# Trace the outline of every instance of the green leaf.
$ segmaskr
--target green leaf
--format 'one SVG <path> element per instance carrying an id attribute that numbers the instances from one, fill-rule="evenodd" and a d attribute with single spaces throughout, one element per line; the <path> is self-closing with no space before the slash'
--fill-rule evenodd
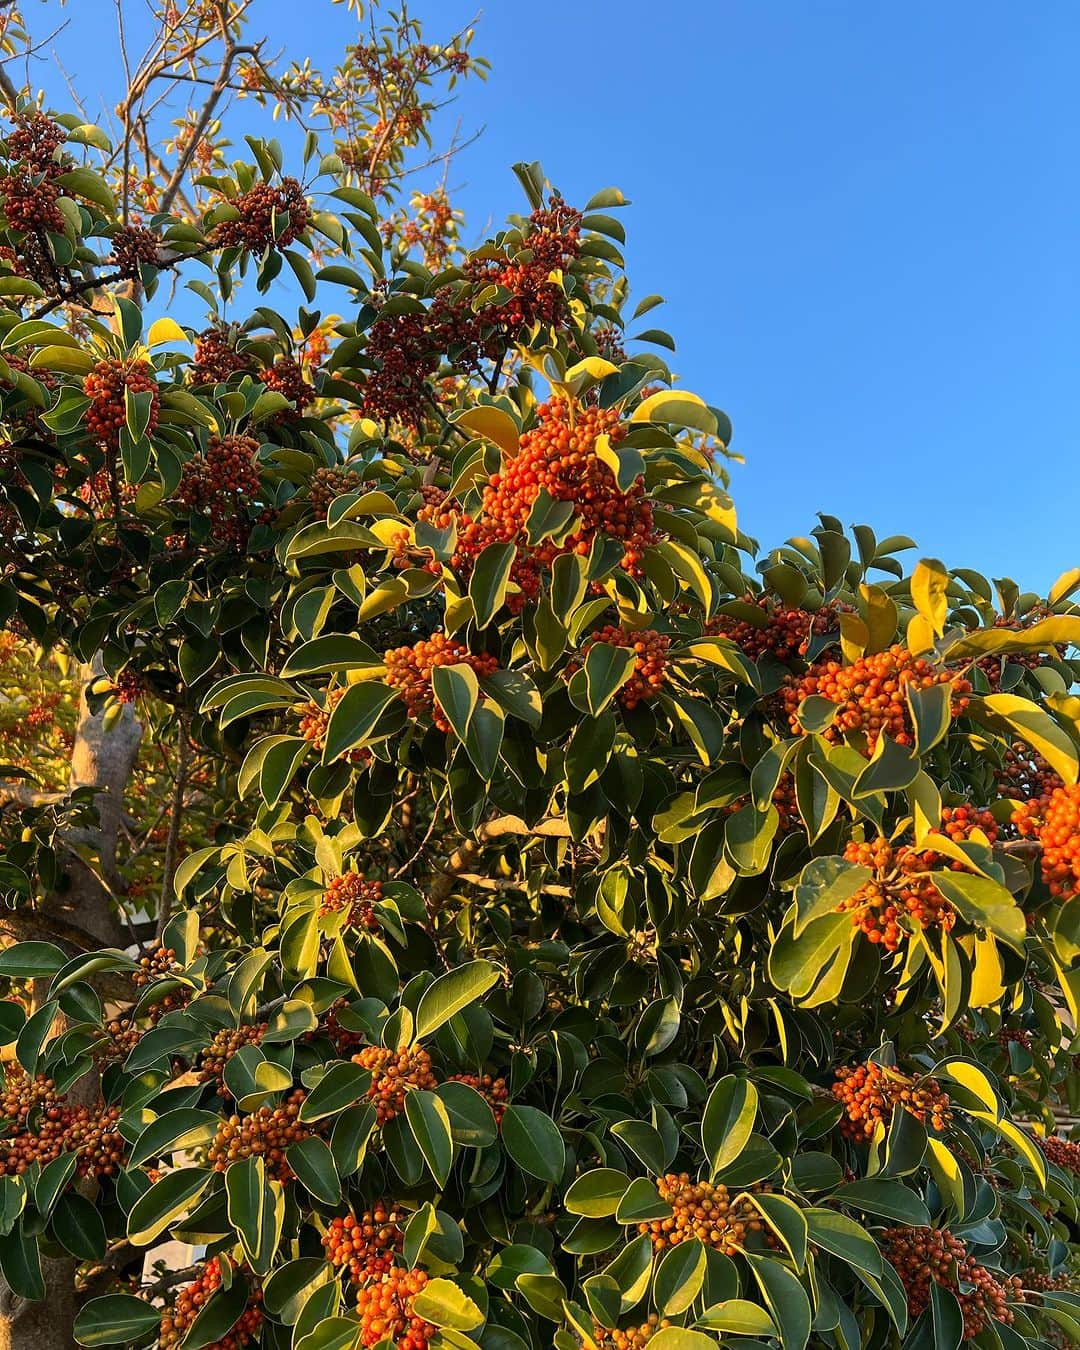
<path id="1" fill-rule="evenodd" d="M 608 707 L 618 690 L 622 688 L 632 676 L 636 662 L 636 656 L 631 648 L 617 647 L 607 643 L 597 642 L 590 646 L 584 661 L 584 670 L 586 697 L 586 709 L 592 717 L 597 717 Z"/>
<path id="2" fill-rule="evenodd" d="M 711 1091 L 702 1116 L 702 1142 L 713 1176 L 737 1160 L 748 1142 L 752 1133 L 758 1107 L 758 1095 L 755 1086 L 746 1078 L 727 1075 L 719 1080 Z"/>
<path id="3" fill-rule="evenodd" d="M 933 872 L 932 880 L 942 894 L 968 922 L 988 929 L 1023 955 L 1027 928 L 1025 917 L 1011 893 L 999 883 L 988 878 L 942 868 Z"/>
<path id="4" fill-rule="evenodd" d="M 830 1209 L 811 1208 L 804 1211 L 810 1240 L 816 1245 L 874 1277 L 880 1277 L 882 1270 L 882 1258 L 877 1244 L 866 1230 L 853 1220 Z"/>
<path id="5" fill-rule="evenodd" d="M 330 764 L 350 750 L 366 744 L 385 709 L 395 697 L 395 691 L 384 683 L 371 681 L 350 685 L 332 710 L 327 726 L 323 759 L 323 764 Z"/>
<path id="6" fill-rule="evenodd" d="M 330 1145 L 315 1135 L 287 1146 L 286 1153 L 287 1162 L 301 1184 L 305 1186 L 314 1198 L 327 1204 L 336 1205 L 341 1199 L 341 1187 Z"/>
<path id="7" fill-rule="evenodd" d="M 780 1333 L 780 1343 L 784 1350 L 804 1350 L 810 1336 L 812 1317 L 809 1299 L 803 1286 L 795 1276 L 773 1259 L 748 1253 L 746 1257 L 774 1321 Z"/>
<path id="8" fill-rule="evenodd" d="M 52 1232 L 67 1251 L 80 1260 L 99 1260 L 105 1256 L 107 1238 L 104 1222 L 97 1208 L 85 1197 L 75 1191 L 68 1191 L 60 1197 L 51 1221 Z"/>
<path id="9" fill-rule="evenodd" d="M 1048 761 L 1051 766 L 1067 784 L 1076 783 L 1078 773 L 1078 758 L 1076 746 L 1068 735 L 1050 716 L 1029 699 L 1006 693 L 1000 693 L 972 700 L 969 706 L 969 713 L 984 716 L 992 724 L 1003 723 Z"/>
<path id="10" fill-rule="evenodd" d="M 162 1310 L 146 1300 L 123 1294 L 111 1294 L 92 1299 L 81 1308 L 76 1316 L 73 1329 L 74 1339 L 81 1345 L 89 1347 L 112 1345 L 124 1345 L 144 1340 L 159 1330 Z"/>
<path id="11" fill-rule="evenodd" d="M 370 1073 L 355 1064 L 339 1062 L 331 1066 L 309 1093 L 301 1105 L 298 1118 L 302 1123 L 311 1123 L 335 1114 L 365 1097 L 370 1083 Z"/>
<path id="12" fill-rule="evenodd" d="M 0 952 L 0 975 L 19 980 L 53 976 L 67 964 L 68 958 L 60 948 L 49 942 L 19 942 Z"/>
<path id="13" fill-rule="evenodd" d="M 807 1221 L 800 1207 L 787 1197 L 776 1193 L 763 1193 L 745 1192 L 745 1196 L 759 1211 L 787 1251 L 797 1271 L 801 1272 L 806 1265 L 808 1232 Z"/>
<path id="14" fill-rule="evenodd" d="M 503 1144 L 513 1161 L 525 1172 L 543 1181 L 554 1184 L 561 1180 L 566 1160 L 565 1146 L 558 1128 L 550 1116 L 534 1108 L 512 1104 L 505 1112 L 502 1123 Z"/>
<path id="15" fill-rule="evenodd" d="M 798 939 L 809 923 L 825 914 L 836 912 L 873 875 L 870 868 L 851 864 L 837 854 L 813 859 L 804 867 L 795 890 L 797 913 L 793 934 Z"/>
<path id="16" fill-rule="evenodd" d="M 681 1327 L 669 1327 L 661 1329 L 648 1339 L 650 1350 L 716 1350 L 717 1343 L 714 1338 L 701 1332 Z"/>
<path id="17" fill-rule="evenodd" d="M 288 678 L 323 673 L 340 673 L 382 665 L 381 657 L 365 642 L 351 634 L 326 634 L 303 643 L 291 652 L 281 670 L 282 678 Z"/>
<path id="18" fill-rule="evenodd" d="M 448 1082 L 439 1085 L 435 1090 L 436 1095 L 444 1102 L 449 1118 L 452 1138 L 455 1144 L 462 1147 L 484 1148 L 495 1142 L 498 1135 L 495 1119 L 490 1105 L 480 1093 L 466 1083 Z"/>
<path id="19" fill-rule="evenodd" d="M 778 1333 L 771 1317 L 761 1306 L 744 1299 L 733 1298 L 712 1305 L 705 1310 L 698 1320 L 699 1325 L 718 1331 L 738 1336 L 776 1337 Z"/>
<path id="20" fill-rule="evenodd" d="M 484 1315 L 476 1303 L 457 1285 L 448 1279 L 436 1278 L 428 1281 L 422 1290 L 412 1298 L 413 1315 L 423 1318 L 441 1329 L 469 1331 L 483 1324 Z"/>
<path id="21" fill-rule="evenodd" d="M 660 1262 L 654 1276 L 653 1299 L 662 1317 L 677 1317 L 687 1310 L 697 1298 L 705 1282 L 707 1266 L 707 1256 L 704 1244 L 698 1239 L 692 1239 L 670 1249 Z"/>
<path id="22" fill-rule="evenodd" d="M 449 1176 L 453 1158 L 453 1141 L 449 1115 L 443 1100 L 432 1092 L 421 1090 L 407 1092 L 405 1099 L 405 1112 L 408 1125 L 427 1164 L 440 1189 L 444 1187 Z"/>
<path id="23" fill-rule="evenodd" d="M 469 584 L 468 592 L 473 608 L 476 628 L 484 630 L 504 604 L 512 565 L 516 554 L 516 546 L 511 543 L 495 543 L 484 548 L 478 556 Z"/>
<path id="24" fill-rule="evenodd" d="M 479 698 L 479 684 L 475 673 L 469 665 L 461 663 L 448 666 L 437 666 L 432 671 L 432 686 L 435 697 L 459 740 L 465 741 Z"/>
<path id="25" fill-rule="evenodd" d="M 167 1173 L 152 1185 L 135 1203 L 128 1216 L 128 1238 L 134 1246 L 148 1246 L 175 1218 L 191 1209 L 208 1186 L 215 1173 L 206 1169 L 186 1167 Z"/>
<path id="26" fill-rule="evenodd" d="M 162 1114 L 144 1128 L 132 1146 L 127 1166 L 140 1166 L 149 1160 L 176 1151 L 200 1146 L 212 1140 L 220 1123 L 220 1116 L 216 1113 L 189 1108 L 179 1108 Z"/>
<path id="27" fill-rule="evenodd" d="M 833 1195 L 834 1201 L 901 1224 L 917 1227 L 930 1225 L 930 1216 L 924 1203 L 913 1191 L 898 1182 L 864 1179 L 840 1187 Z"/>
<path id="28" fill-rule="evenodd" d="M 431 1035 L 448 1021 L 482 997 L 499 980 L 499 971 L 490 961 L 476 960 L 447 972 L 434 981 L 424 993 L 417 1008 L 415 1032 L 418 1041 Z"/>
<path id="29" fill-rule="evenodd" d="M 629 1183 L 629 1178 L 622 1172 L 609 1168 L 598 1168 L 587 1172 L 575 1179 L 565 1194 L 563 1204 L 569 1213 L 591 1218 L 603 1218 L 615 1214 Z"/>

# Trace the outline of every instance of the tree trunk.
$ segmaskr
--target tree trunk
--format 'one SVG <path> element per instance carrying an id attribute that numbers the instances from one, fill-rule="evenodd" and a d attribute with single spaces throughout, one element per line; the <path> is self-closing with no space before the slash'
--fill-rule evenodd
<path id="1" fill-rule="evenodd" d="M 91 936 L 102 946 L 127 946 L 131 939 L 117 915 L 113 896 L 122 890 L 116 857 L 124 795 L 143 733 L 130 705 L 124 707 L 122 716 L 106 731 L 102 716 L 92 714 L 86 699 L 87 686 L 102 673 L 96 663 L 83 669 L 84 682 L 80 700 L 80 715 L 71 757 L 70 788 L 93 787 L 98 819 L 94 828 L 70 833 L 69 842 L 95 855 L 98 872 L 74 852 L 65 851 L 65 887 L 45 899 L 42 910 L 51 918 Z M 73 1324 L 76 1312 L 75 1260 L 41 1258 L 46 1294 L 42 1302 L 29 1302 L 17 1297 L 0 1277 L 0 1350 L 74 1350 Z M 88 1102 L 98 1100 L 100 1086 L 96 1072 L 79 1080 L 70 1096 Z"/>

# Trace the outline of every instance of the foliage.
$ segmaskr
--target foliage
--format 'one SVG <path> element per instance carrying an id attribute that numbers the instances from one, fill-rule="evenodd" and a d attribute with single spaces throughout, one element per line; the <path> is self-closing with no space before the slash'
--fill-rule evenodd
<path id="1" fill-rule="evenodd" d="M 190 737 L 236 775 L 216 836 L 179 865 L 161 945 L 138 956 L 22 941 L 0 954 L 0 971 L 45 989 L 38 1003 L 0 1006 L 8 1046 L 0 1269 L 18 1295 L 42 1297 L 41 1255 L 62 1251 L 116 1274 L 79 1312 L 80 1344 L 468 1347 L 947 1346 L 1017 1346 L 1078 1337 L 1076 1158 L 1052 1133 L 1050 1102 L 1076 1091 L 1070 1032 L 1080 994 L 1077 664 L 1079 569 L 1042 598 L 927 558 L 904 569 L 909 543 L 823 516 L 812 534 L 764 553 L 740 531 L 727 487 L 728 417 L 672 382 L 662 330 L 625 333 L 659 298 L 632 303 L 622 267 L 621 193 L 607 188 L 578 211 L 550 190 L 537 166 L 517 166 L 530 211 L 445 269 L 387 247 L 376 201 L 324 161 L 325 205 L 296 189 L 272 143 L 219 170 L 197 219 L 151 218 L 156 261 L 138 260 L 138 282 L 151 297 L 162 272 L 210 264 L 211 296 L 225 300 L 245 272 L 267 293 L 285 265 L 340 321 L 256 307 L 245 322 L 195 332 L 145 313 L 102 281 L 93 260 L 121 226 L 104 177 L 32 115 L 7 136 L 6 181 L 32 179 L 52 211 L 46 223 L 7 216 L 0 366 L 3 423 L 14 451 L 3 468 L 3 616 L 40 645 L 99 660 L 98 705 L 136 686 L 185 719 Z M 131 1257 L 170 1235 L 208 1248 L 184 1283 L 131 1281 Z M 319 361 L 298 361 L 296 337 L 321 329 L 329 347 Z M 90 1115 L 70 1094 L 96 1072 L 102 1104 Z M 53 306 L 78 299 L 95 306 L 58 323 Z M 320 239 L 341 257 L 319 266 Z"/>

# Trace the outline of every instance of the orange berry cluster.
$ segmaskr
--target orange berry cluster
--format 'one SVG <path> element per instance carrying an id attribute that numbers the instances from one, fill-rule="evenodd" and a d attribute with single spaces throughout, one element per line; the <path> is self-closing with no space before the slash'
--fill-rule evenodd
<path id="1" fill-rule="evenodd" d="M 160 397 L 152 369 L 146 361 L 109 359 L 99 362 L 83 379 L 83 391 L 91 401 L 86 413 L 86 425 L 91 435 L 104 446 L 118 447 L 120 431 L 127 421 L 126 401 L 127 390 L 133 394 L 150 393 L 151 397 L 147 434 L 152 434 L 157 429 L 160 407 Z"/>
<path id="2" fill-rule="evenodd" d="M 931 1283 L 935 1283 L 953 1293 L 959 1301 L 964 1317 L 964 1336 L 968 1341 L 978 1336 L 991 1319 L 1008 1324 L 1014 1320 L 1008 1299 L 1017 1300 L 1022 1297 L 1022 1287 L 1017 1277 L 1008 1277 L 1004 1286 L 984 1267 L 968 1254 L 965 1244 L 945 1229 L 924 1227 L 912 1228 L 895 1227 L 886 1231 L 879 1240 L 883 1253 L 895 1268 L 906 1291 L 909 1313 L 914 1321 L 929 1305 Z"/>
<path id="3" fill-rule="evenodd" d="M 216 1031 L 209 1044 L 199 1055 L 195 1067 L 201 1082 L 215 1080 L 221 1085 L 226 1064 L 244 1045 L 259 1045 L 267 1029 L 268 1023 L 263 1022 L 232 1028 L 223 1028 Z"/>
<path id="4" fill-rule="evenodd" d="M 130 976 L 134 986 L 142 988 L 160 979 L 169 978 L 180 969 L 176 949 L 159 946 L 148 956 L 142 957 L 139 962 L 139 969 Z"/>
<path id="5" fill-rule="evenodd" d="M 1024 803 L 1011 817 L 1021 836 L 1036 838 L 1042 844 L 1041 866 L 1042 878 L 1053 897 L 1067 901 L 1080 892 L 1080 784 L 1055 787 L 1048 796 Z"/>
<path id="6" fill-rule="evenodd" d="M 230 340 L 229 332 L 221 326 L 212 326 L 199 334 L 195 340 L 194 359 L 189 368 L 191 381 L 194 385 L 225 383 L 232 375 L 251 370 L 253 364 L 250 356 L 237 350 Z"/>
<path id="7" fill-rule="evenodd" d="M 392 1267 L 381 1280 L 362 1286 L 357 1293 L 356 1309 L 360 1316 L 359 1343 L 365 1347 L 373 1347 L 384 1341 L 391 1341 L 395 1350 L 425 1350 L 437 1333 L 435 1326 L 413 1313 L 413 1301 L 429 1281 L 426 1272 L 418 1270 L 407 1271 L 400 1267 Z"/>
<path id="8" fill-rule="evenodd" d="M 433 693 L 432 671 L 437 667 L 466 663 L 479 677 L 491 676 L 498 668 L 497 658 L 490 653 L 474 654 L 463 644 L 437 631 L 429 639 L 419 641 L 413 645 L 387 650 L 384 655 L 388 684 L 399 692 L 399 696 L 406 705 L 408 716 L 414 720 L 430 712 L 436 728 L 448 733 L 452 728 Z"/>
<path id="9" fill-rule="evenodd" d="M 949 932 L 955 923 L 955 912 L 927 873 L 943 859 L 933 851 L 918 851 L 906 845 L 895 848 L 882 837 L 863 843 L 851 841 L 845 846 L 844 856 L 847 861 L 872 868 L 876 874 L 840 905 L 840 909 L 851 913 L 853 922 L 872 943 L 879 944 L 890 952 L 895 952 L 907 934 L 899 920 L 906 914 L 925 928 L 941 927 Z"/>
<path id="10" fill-rule="evenodd" d="M 322 1240 L 328 1258 L 333 1265 L 348 1268 L 350 1280 L 359 1284 L 386 1274 L 392 1268 L 394 1255 L 402 1250 L 404 1235 L 403 1226 L 407 1216 L 390 1200 L 381 1200 L 358 1218 L 351 1214 L 331 1219 Z"/>
<path id="11" fill-rule="evenodd" d="M 380 881 L 369 881 L 359 873 L 351 871 L 331 880 L 325 892 L 319 911 L 320 917 L 345 911 L 347 924 L 377 932 L 381 926 L 373 907 L 383 897 L 383 887 Z"/>
<path id="12" fill-rule="evenodd" d="M 733 1201 L 726 1186 L 707 1182 L 693 1182 L 687 1173 L 666 1175 L 658 1180 L 657 1188 L 660 1199 L 670 1204 L 673 1210 L 672 1216 L 638 1223 L 638 1235 L 649 1235 L 656 1252 L 696 1238 L 730 1256 L 742 1249 L 749 1234 L 764 1234 L 765 1227 L 756 1209 L 748 1199 Z M 771 1189 L 766 1185 L 755 1188 L 761 1190 Z"/>
<path id="13" fill-rule="evenodd" d="M 157 263 L 160 240 L 152 230 L 142 226 L 126 225 L 117 229 L 112 236 L 110 260 L 123 278 L 138 279 L 142 265 L 152 265 Z"/>
<path id="14" fill-rule="evenodd" d="M 632 630 L 608 624 L 591 637 L 582 647 L 583 657 L 595 643 L 630 649 L 635 653 L 635 663 L 630 677 L 616 695 L 617 701 L 628 711 L 656 697 L 664 684 L 670 637 L 655 630 Z M 571 666 L 567 673 L 572 673 L 576 666 Z"/>
<path id="15" fill-rule="evenodd" d="M 262 1156 L 266 1164 L 267 1175 L 283 1183 L 294 1176 L 285 1156 L 286 1147 L 309 1137 L 310 1131 L 296 1119 L 307 1092 L 297 1087 L 280 1106 L 263 1105 L 247 1116 L 234 1115 L 223 1121 L 207 1151 L 207 1160 L 216 1171 L 223 1172 L 236 1161 L 252 1156 Z"/>
<path id="16" fill-rule="evenodd" d="M 99 1043 L 94 1052 L 96 1057 L 107 1062 L 123 1062 L 138 1043 L 144 1033 L 130 1018 L 114 1019 L 105 1024 L 104 1029 L 108 1039 Z"/>
<path id="17" fill-rule="evenodd" d="M 957 806 L 942 808 L 940 831 L 956 842 L 962 842 L 968 840 L 976 829 L 982 832 L 991 845 L 997 840 L 999 832 L 998 824 L 990 811 L 976 808 L 968 804 L 962 804 Z M 962 870 L 962 865 L 953 859 L 954 870 Z"/>
<path id="18" fill-rule="evenodd" d="M 53 1081 L 40 1075 L 31 1080 L 18 1065 L 8 1065 L 6 1073 L 0 1107 L 7 1122 L 0 1147 L 0 1175 L 21 1175 L 35 1162 L 45 1165 L 63 1153 L 78 1153 L 77 1174 L 82 1177 L 93 1176 L 99 1178 L 112 1175 L 122 1167 L 126 1156 L 126 1143 L 116 1128 L 120 1112 L 117 1106 L 71 1106 L 56 1093 Z"/>
<path id="19" fill-rule="evenodd" d="M 509 1099 L 509 1090 L 505 1079 L 501 1077 L 494 1078 L 489 1074 L 478 1075 L 474 1074 L 451 1075 L 448 1081 L 462 1083 L 474 1089 L 487 1100 L 492 1109 L 497 1125 L 501 1124 Z"/>
<path id="20" fill-rule="evenodd" d="M 803 733 L 798 714 L 802 701 L 812 695 L 821 696 L 838 705 L 840 710 L 824 735 L 827 740 L 837 742 L 847 733 L 860 733 L 865 737 L 868 750 L 872 750 L 881 734 L 887 735 L 902 745 L 910 745 L 913 740 L 905 693 L 906 688 L 924 689 L 940 684 L 950 684 L 953 692 L 952 709 L 954 716 L 963 713 L 971 690 L 970 682 L 936 666 L 924 657 L 916 657 L 904 647 L 895 644 L 887 650 L 860 658 L 849 667 L 832 660 L 814 664 L 805 675 L 789 677 L 782 692 L 785 712 L 793 731 Z"/>
<path id="21" fill-rule="evenodd" d="M 315 470 L 309 483 L 308 496 L 312 508 L 317 516 L 324 518 L 329 507 L 338 496 L 359 490 L 362 485 L 361 475 L 356 470 L 338 468 L 323 467 Z"/>
<path id="22" fill-rule="evenodd" d="M 212 239 L 215 245 L 227 247 L 242 247 L 253 253 L 262 254 L 271 249 L 285 249 L 305 231 L 311 221 L 311 211 L 300 183 L 294 177 L 283 177 L 280 188 L 260 182 L 231 202 L 239 213 L 239 218 L 222 220 L 214 228 Z"/>
<path id="23" fill-rule="evenodd" d="M 258 377 L 268 389 L 279 393 L 293 404 L 294 408 L 280 411 L 278 420 L 293 420 L 301 416 L 305 410 L 315 400 L 315 389 L 305 378 L 301 366 L 293 358 L 283 356 L 277 358 L 271 367 L 260 371 Z"/>
<path id="24" fill-rule="evenodd" d="M 865 1065 L 838 1068 L 832 1094 L 844 1105 L 845 1113 L 840 1122 L 841 1133 L 847 1138 L 858 1140 L 872 1137 L 878 1122 L 888 1127 L 897 1108 L 905 1110 L 920 1122 L 938 1131 L 944 1130 L 952 1120 L 948 1095 L 934 1082 L 928 1081 L 921 1084 L 891 1068 L 885 1068 L 871 1061 Z"/>
<path id="25" fill-rule="evenodd" d="M 14 129 L 6 139 L 6 154 L 11 166 L 0 178 L 0 193 L 6 218 L 11 229 L 25 233 L 47 232 L 64 234 L 65 218 L 58 205 L 62 190 L 55 180 L 64 172 L 67 166 L 57 152 L 67 138 L 64 129 L 41 112 L 17 115 Z"/>
<path id="26" fill-rule="evenodd" d="M 158 1343 L 161 1350 L 170 1350 L 184 1339 L 198 1314 L 223 1283 L 219 1257 L 214 1257 L 209 1260 L 196 1280 L 180 1288 L 171 1307 L 167 1307 L 162 1315 Z M 241 1350 L 258 1337 L 263 1319 L 261 1287 L 257 1283 L 250 1291 L 247 1306 L 239 1318 L 226 1334 L 207 1350 Z"/>
<path id="27" fill-rule="evenodd" d="M 377 1122 L 380 1126 L 404 1112 L 405 1093 L 417 1089 L 431 1090 L 438 1082 L 433 1072 L 431 1059 L 427 1052 L 419 1048 L 396 1050 L 384 1047 L 368 1046 L 352 1057 L 352 1061 L 372 1073 L 372 1080 L 367 1093 L 368 1099 L 376 1106 Z"/>
<path id="28" fill-rule="evenodd" d="M 643 1350 L 657 1332 L 671 1325 L 670 1319 L 661 1319 L 658 1314 L 652 1312 L 644 1323 L 624 1329 L 620 1328 L 608 1329 L 594 1323 L 592 1337 L 596 1344 L 604 1350 L 609 1346 L 613 1350 Z"/>
<path id="29" fill-rule="evenodd" d="M 620 540 L 625 547 L 621 567 L 638 576 L 645 549 L 656 539 L 653 523 L 653 509 L 640 476 L 625 493 L 618 486 L 613 471 L 596 453 L 597 440 L 604 435 L 613 446 L 626 435 L 616 410 L 573 406 L 563 399 L 555 397 L 537 408 L 538 423 L 520 438 L 518 453 L 507 461 L 502 472 L 492 475 L 484 492 L 481 517 L 476 526 L 484 544 L 499 539 L 514 539 L 522 534 L 535 500 L 543 489 L 556 500 L 574 504 L 576 519 L 572 533 L 558 547 L 549 540 L 536 547 L 533 557 L 539 568 L 547 567 L 559 553 L 572 552 L 587 556 L 598 533 Z M 469 529 L 463 530 L 463 545 L 469 547 Z"/>
<path id="30" fill-rule="evenodd" d="M 1066 1170 L 1080 1174 L 1080 1142 L 1066 1140 L 1056 1136 L 1050 1136 L 1036 1140 L 1039 1147 L 1050 1162 Z"/>
<path id="31" fill-rule="evenodd" d="M 813 612 L 780 604 L 767 597 L 748 594 L 742 600 L 758 607 L 769 619 L 763 627 L 733 615 L 719 615 L 707 622 L 705 628 L 706 634 L 726 637 L 736 643 L 751 660 L 757 661 L 767 655 L 784 664 L 790 664 L 807 655 L 812 636 L 824 634 L 836 628 L 838 613 L 845 607 L 829 602 Z"/>

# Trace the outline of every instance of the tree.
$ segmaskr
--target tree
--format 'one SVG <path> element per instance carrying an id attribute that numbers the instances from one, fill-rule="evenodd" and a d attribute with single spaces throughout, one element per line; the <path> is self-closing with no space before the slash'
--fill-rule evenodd
<path id="1" fill-rule="evenodd" d="M 1056 1136 L 1053 1106 L 1076 1096 L 1072 1041 L 1080 992 L 1080 718 L 1075 700 L 1078 568 L 1041 598 L 927 558 L 904 570 L 909 542 L 823 516 L 811 535 L 764 553 L 739 529 L 724 467 L 733 433 L 726 415 L 672 381 L 660 330 L 625 333 L 659 298 L 630 299 L 615 188 L 576 209 L 551 190 L 537 164 L 516 166 L 528 210 L 478 249 L 424 262 L 388 238 L 374 197 L 323 158 L 324 207 L 271 142 L 251 140 L 252 163 L 219 164 L 192 210 L 128 224 L 86 146 L 113 162 L 99 131 L 21 109 L 4 143 L 3 418 L 12 445 L 3 475 L 4 614 L 40 647 L 98 663 L 85 702 L 106 738 L 124 732 L 121 697 L 147 690 L 218 779 L 204 845 L 162 857 L 161 941 L 138 952 L 36 934 L 0 952 L 0 973 L 34 988 L 0 1005 L 7 1063 L 0 1267 L 20 1310 L 62 1286 L 79 1344 L 246 1345 L 702 1350 L 711 1345 L 1024 1346 L 1079 1336 L 1075 1270 L 1077 1144 Z M 260 302 L 245 321 L 194 331 L 143 311 L 166 275 L 209 266 L 209 297 L 230 297 L 245 276 L 269 293 L 287 262 L 312 306 L 330 292 L 340 321 L 303 308 L 295 322 Z M 8 932 L 41 920 L 53 834 L 11 830 Z M 207 1248 L 195 1268 L 142 1275 L 143 1254 L 169 1235 Z M 108 810 L 100 792 L 9 809 L 50 814 Z M 317 365 L 296 350 L 318 330 L 328 345 Z"/>

